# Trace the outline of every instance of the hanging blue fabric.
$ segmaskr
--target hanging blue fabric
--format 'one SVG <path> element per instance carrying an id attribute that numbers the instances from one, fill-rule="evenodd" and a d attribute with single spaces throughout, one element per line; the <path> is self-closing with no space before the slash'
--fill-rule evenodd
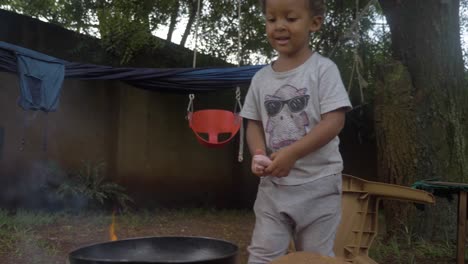
<path id="1" fill-rule="evenodd" d="M 32 119 L 35 119 L 38 110 L 46 113 L 57 110 L 60 94 L 65 76 L 65 61 L 31 50 L 3 42 L 0 42 L 0 59 L 7 59 L 0 63 L 0 67 L 6 68 L 8 71 L 17 73 L 19 79 L 20 93 L 18 104 L 25 110 L 23 121 L 23 134 L 22 136 L 20 150 L 24 150 L 26 142 L 25 137 L 25 132 L 32 120 L 28 118 L 28 110 L 35 111 Z M 48 119 L 46 114 L 46 118 L 43 130 L 43 151 L 47 152 L 47 139 Z"/>
<path id="2" fill-rule="evenodd" d="M 5 50 L 0 53 L 0 60 L 3 60 L 0 66 L 9 70 L 18 74 L 20 85 L 20 92 L 19 105 L 25 110 L 40 110 L 46 113 L 57 109 L 60 93 L 65 75 L 65 66 L 66 61 L 59 59 L 28 49 L 4 42 L 0 42 L 0 49 Z M 11 68 L 15 66 L 16 60 L 16 69 Z"/>
<path id="3" fill-rule="evenodd" d="M 18 103 L 24 110 L 42 111 L 46 113 L 57 110 L 59 98 L 65 74 L 65 68 L 62 63 L 52 60 L 44 60 L 44 58 L 35 58 L 25 55 L 17 54 L 17 59 L 18 73 L 20 88 L 20 95 Z M 47 153 L 47 131 L 48 123 L 46 118 L 43 134 L 43 151 Z M 24 135 L 23 134 L 21 149 L 24 149 L 25 141 Z M 24 131 L 28 125 L 25 118 Z"/>
<path id="4" fill-rule="evenodd" d="M 17 61 L 21 93 L 18 104 L 25 110 L 40 110 L 44 112 L 54 111 L 58 108 L 59 97 L 64 79 L 65 72 L 65 68 L 63 64 L 55 62 L 46 61 L 17 54 Z"/>

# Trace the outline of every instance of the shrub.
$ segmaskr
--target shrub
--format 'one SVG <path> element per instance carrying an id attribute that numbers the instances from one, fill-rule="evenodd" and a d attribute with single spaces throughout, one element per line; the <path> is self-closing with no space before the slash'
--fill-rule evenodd
<path id="1" fill-rule="evenodd" d="M 103 206 L 110 205 L 124 210 L 128 210 L 129 203 L 134 201 L 125 193 L 125 188 L 114 182 L 108 181 L 103 174 L 103 170 L 106 164 L 102 162 L 98 163 L 94 163 L 87 161 L 75 172 L 69 173 L 66 180 L 58 186 L 57 193 L 64 198 L 82 198 L 86 199 L 86 203 L 88 206 L 99 205 Z"/>

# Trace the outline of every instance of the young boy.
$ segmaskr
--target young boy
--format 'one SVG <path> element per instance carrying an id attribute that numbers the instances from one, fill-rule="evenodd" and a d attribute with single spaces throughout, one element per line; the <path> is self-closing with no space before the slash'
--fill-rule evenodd
<path id="1" fill-rule="evenodd" d="M 276 61 L 260 70 L 253 78 L 241 115 L 248 120 L 247 137 L 249 148 L 254 157 L 252 161 L 252 172 L 261 178 L 254 207 L 256 222 L 249 250 L 249 264 L 268 263 L 287 252 L 290 240 L 293 238 L 297 251 L 309 251 L 328 256 L 334 256 L 333 249 L 336 230 L 341 218 L 341 183 L 342 159 L 338 149 L 339 141 L 337 136 L 344 125 L 345 112 L 352 108 L 336 65 L 330 60 L 309 49 L 309 34 L 320 30 L 324 17 L 325 7 L 324 0 L 261 0 L 266 22 L 266 31 L 269 42 L 279 55 Z"/>

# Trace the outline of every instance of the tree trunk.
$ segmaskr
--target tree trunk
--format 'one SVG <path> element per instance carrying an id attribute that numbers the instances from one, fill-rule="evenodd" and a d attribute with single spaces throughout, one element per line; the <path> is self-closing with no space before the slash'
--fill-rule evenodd
<path id="1" fill-rule="evenodd" d="M 378 153 L 377 157 L 379 178 L 384 182 L 402 185 L 407 185 L 413 181 L 417 171 L 415 166 L 418 159 L 418 145 L 413 143 L 418 139 L 416 134 L 416 115 L 414 111 L 415 106 L 411 94 L 413 89 L 410 75 L 406 68 L 400 62 L 396 61 L 382 66 L 377 74 L 377 79 L 374 106 L 374 116 L 376 139 Z M 390 202 L 383 201 L 386 211 L 390 213 L 386 215 L 387 230 L 387 234 L 391 236 L 395 235 L 397 230 L 401 230 L 402 224 L 408 219 L 407 214 L 408 209 L 407 204 Z"/>
<path id="2" fill-rule="evenodd" d="M 174 4 L 171 14 L 170 23 L 166 40 L 168 41 L 172 41 L 172 36 L 175 29 L 177 23 L 177 19 L 179 14 L 179 8 L 180 6 L 179 1 L 175 1 Z"/>
<path id="3" fill-rule="evenodd" d="M 181 39 L 180 46 L 185 46 L 186 41 L 189 35 L 194 22 L 195 22 L 196 17 L 197 13 L 197 0 L 191 0 L 189 6 L 190 12 L 188 21 L 183 35 Z"/>
<path id="4" fill-rule="evenodd" d="M 376 98 L 376 133 L 379 151 L 379 176 L 383 181 L 409 186 L 416 180 L 438 177 L 443 181 L 463 182 L 468 180 L 468 172 L 466 168 L 466 136 L 464 131 L 467 127 L 463 116 L 467 103 L 467 91 L 463 73 L 464 69 L 460 38 L 459 11 L 459 0 L 379 0 L 391 31 L 393 58 L 398 62 L 390 66 L 385 66 L 386 72 L 380 76 L 381 81 Z M 386 220 L 391 230 L 401 224 L 402 218 L 394 218 L 405 215 L 401 204 L 385 204 Z M 429 221 L 440 224 L 440 219 L 447 216 L 440 215 Z M 433 227 L 430 231 L 434 234 L 438 233 Z M 442 208 L 437 212 L 445 212 Z M 456 219 L 451 223 L 455 225 Z"/>

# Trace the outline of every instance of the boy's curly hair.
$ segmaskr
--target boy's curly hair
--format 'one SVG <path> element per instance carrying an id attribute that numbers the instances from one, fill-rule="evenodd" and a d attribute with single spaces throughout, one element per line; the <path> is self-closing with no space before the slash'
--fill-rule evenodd
<path id="1" fill-rule="evenodd" d="M 312 15 L 317 16 L 324 16 L 326 11 L 326 7 L 325 0 L 308 0 L 309 8 Z M 266 9 L 266 0 L 259 0 L 262 11 L 265 15 Z"/>

